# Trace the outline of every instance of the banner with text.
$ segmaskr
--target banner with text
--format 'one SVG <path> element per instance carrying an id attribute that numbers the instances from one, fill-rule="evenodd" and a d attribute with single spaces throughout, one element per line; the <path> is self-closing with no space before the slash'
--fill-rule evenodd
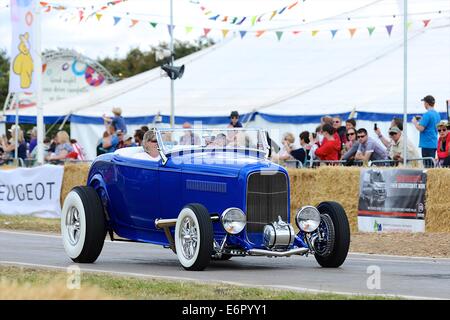
<path id="1" fill-rule="evenodd" d="M 401 169 L 384 170 L 376 169 L 365 169 L 361 171 L 359 200 L 358 211 L 358 230 L 364 232 L 425 232 L 425 216 L 426 172 L 423 170 Z"/>
<path id="2" fill-rule="evenodd" d="M 0 214 L 11 215 L 32 215 L 40 217 L 60 217 L 61 212 L 60 197 L 64 168 L 63 166 L 47 165 L 31 168 L 19 168 L 11 170 L 0 170 Z"/>
<path id="3" fill-rule="evenodd" d="M 36 66 L 38 61 L 36 48 L 38 48 L 37 41 L 37 29 L 39 25 L 39 17 L 36 13 L 38 2 L 37 0 L 11 0 L 12 43 L 11 52 L 11 63 L 9 85 L 9 92 L 24 92 L 31 93 L 36 91 L 36 82 L 37 73 L 41 71 L 40 66 Z"/>

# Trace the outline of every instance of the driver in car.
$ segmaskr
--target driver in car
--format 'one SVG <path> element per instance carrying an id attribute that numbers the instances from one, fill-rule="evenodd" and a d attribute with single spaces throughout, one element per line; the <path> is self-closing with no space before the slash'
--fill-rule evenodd
<path id="1" fill-rule="evenodd" d="M 133 158 L 140 159 L 155 161 L 159 161 L 160 159 L 160 155 L 158 150 L 158 146 L 156 134 L 154 129 L 151 129 L 144 134 L 142 145 L 143 143 L 144 152 L 139 152 L 133 155 Z"/>

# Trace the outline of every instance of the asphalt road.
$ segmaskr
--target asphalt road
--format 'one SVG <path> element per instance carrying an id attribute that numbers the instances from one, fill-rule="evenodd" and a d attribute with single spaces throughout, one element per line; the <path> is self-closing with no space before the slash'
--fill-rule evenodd
<path id="1" fill-rule="evenodd" d="M 349 254 L 344 265 L 336 269 L 325 269 L 320 267 L 312 256 L 307 257 L 293 256 L 289 258 L 247 257 L 234 258 L 229 261 L 213 261 L 204 272 L 186 272 L 180 265 L 175 254 L 168 249 L 148 244 L 127 243 L 106 241 L 102 254 L 94 264 L 78 264 L 82 271 L 104 272 L 127 276 L 185 280 L 193 280 L 201 282 L 224 282 L 242 285 L 280 288 L 294 290 L 316 292 L 326 291 L 355 294 L 393 295 L 409 298 L 439 298 L 450 299 L 450 259 L 414 258 L 359 254 Z M 61 237 L 57 235 L 7 231 L 0 230 L 0 265 L 17 265 L 64 269 L 74 264 L 66 255 L 63 248 Z M 367 284 L 376 285 L 374 278 L 379 269 L 380 288 L 369 289 Z"/>

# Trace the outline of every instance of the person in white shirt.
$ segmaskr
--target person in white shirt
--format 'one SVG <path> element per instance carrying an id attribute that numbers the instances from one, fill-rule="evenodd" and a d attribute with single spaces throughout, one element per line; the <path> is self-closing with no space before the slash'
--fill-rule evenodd
<path id="1" fill-rule="evenodd" d="M 139 152 L 133 155 L 133 158 L 140 159 L 155 161 L 159 161 L 160 159 L 160 155 L 158 149 L 157 139 L 156 134 L 154 129 L 151 129 L 145 133 L 143 138 L 142 145 L 143 143 L 144 152 Z"/>

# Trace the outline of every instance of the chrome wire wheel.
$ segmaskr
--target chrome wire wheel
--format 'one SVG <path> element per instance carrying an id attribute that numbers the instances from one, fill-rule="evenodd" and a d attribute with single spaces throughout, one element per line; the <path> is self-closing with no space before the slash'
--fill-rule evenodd
<path id="1" fill-rule="evenodd" d="M 192 218 L 188 216 L 189 217 L 185 217 L 182 223 L 182 227 L 180 229 L 180 237 L 182 245 L 182 252 L 185 258 L 189 260 L 193 258 L 196 252 L 198 245 L 198 231 L 197 226 L 195 222 Z"/>
<path id="2" fill-rule="evenodd" d="M 72 206 L 69 210 L 67 215 L 66 216 L 66 227 L 68 235 L 69 241 L 72 245 L 76 245 L 78 242 L 80 238 L 80 215 L 78 210 L 76 207 Z"/>

